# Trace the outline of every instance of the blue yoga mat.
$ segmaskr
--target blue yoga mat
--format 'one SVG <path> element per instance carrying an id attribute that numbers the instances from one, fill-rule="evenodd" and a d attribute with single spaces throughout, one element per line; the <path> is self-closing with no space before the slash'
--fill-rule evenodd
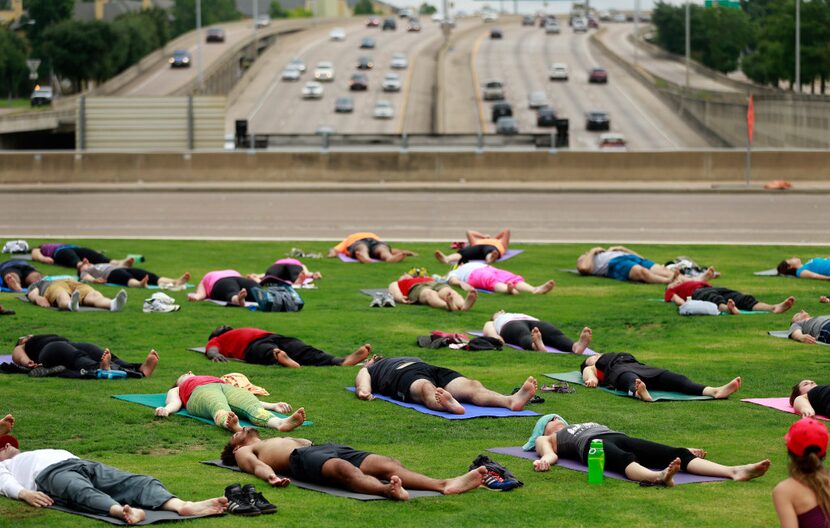
<path id="1" fill-rule="evenodd" d="M 541 416 L 537 413 L 529 410 L 513 411 L 507 409 L 494 407 L 482 407 L 474 405 L 470 403 L 462 403 L 466 411 L 463 415 L 433 410 L 423 405 L 414 403 L 403 402 L 381 395 L 374 393 L 375 399 L 382 400 L 396 405 L 414 410 L 424 414 L 435 416 L 451 420 L 478 418 L 479 417 L 491 417 L 495 418 L 510 417 Z M 345 387 L 345 389 L 351 392 L 355 392 L 355 387 Z"/>
<path id="2" fill-rule="evenodd" d="M 3 355 L 1 356 L 0 357 L 0 363 L 11 363 L 13 362 L 12 357 L 11 355 Z"/>
<path id="3" fill-rule="evenodd" d="M 661 400 L 665 401 L 698 400 L 710 400 L 715 398 L 708 396 L 697 396 L 668 391 L 653 390 L 649 389 L 649 393 L 655 402 Z M 545 376 L 554 379 L 577 384 L 584 386 L 584 382 L 581 375 L 577 370 L 572 372 L 545 374 Z M 627 391 L 616 390 L 605 387 L 596 387 L 602 390 L 618 396 L 633 397 L 629 395 Z"/>
<path id="4" fill-rule="evenodd" d="M 141 405 L 155 409 L 155 408 L 165 406 L 166 394 L 134 394 L 112 395 L 113 398 Z M 192 415 L 183 409 L 174 414 L 190 418 L 209 424 L 215 425 L 212 420 Z M 241 426 L 259 427 L 239 416 L 239 422 Z M 281 418 L 286 418 L 286 415 L 270 411 L 275 416 Z M 303 424 L 303 426 L 313 425 L 313 422 L 306 420 Z"/>

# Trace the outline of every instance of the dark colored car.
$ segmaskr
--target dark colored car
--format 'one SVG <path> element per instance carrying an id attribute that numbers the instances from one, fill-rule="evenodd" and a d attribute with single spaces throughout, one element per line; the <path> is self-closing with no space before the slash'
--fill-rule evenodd
<path id="1" fill-rule="evenodd" d="M 586 130 L 610 130 L 610 118 L 608 113 L 604 111 L 595 110 L 587 113 L 586 116 Z"/>
<path id="2" fill-rule="evenodd" d="M 387 17 L 383 22 L 382 29 L 383 31 L 388 30 L 393 30 L 393 31 L 397 29 L 397 23 L 395 18 L 393 17 Z"/>
<path id="3" fill-rule="evenodd" d="M 220 43 L 225 42 L 226 37 L 225 32 L 222 28 L 209 28 L 206 33 L 206 42 L 218 42 Z"/>
<path id="4" fill-rule="evenodd" d="M 361 73 L 353 74 L 349 82 L 349 89 L 352 91 L 366 91 L 368 88 L 368 79 L 367 75 Z"/>
<path id="5" fill-rule="evenodd" d="M 338 97 L 335 102 L 335 113 L 349 113 L 353 111 L 354 107 L 353 99 L 351 97 L 347 97 Z"/>
<path id="6" fill-rule="evenodd" d="M 374 64 L 371 58 L 366 56 L 361 56 L 363 57 L 359 57 L 357 64 L 357 69 L 364 70 L 369 70 L 373 68 Z"/>
<path id="7" fill-rule="evenodd" d="M 504 135 L 515 135 L 519 133 L 518 124 L 515 118 L 508 116 L 503 116 L 498 119 L 496 123 L 496 133 Z"/>
<path id="8" fill-rule="evenodd" d="M 603 68 L 597 67 L 591 69 L 588 79 L 589 83 L 608 83 L 608 72 Z"/>
<path id="9" fill-rule="evenodd" d="M 551 127 L 555 126 L 558 118 L 555 109 L 549 106 L 538 108 L 537 113 L 537 127 Z"/>
<path id="10" fill-rule="evenodd" d="M 491 122 L 496 123 L 500 117 L 511 117 L 513 114 L 512 110 L 512 106 L 508 103 L 504 102 L 494 103 L 491 110 Z"/>
<path id="11" fill-rule="evenodd" d="M 171 68 L 185 68 L 190 67 L 192 60 L 190 53 L 186 50 L 179 49 L 174 51 L 169 61 Z"/>
<path id="12" fill-rule="evenodd" d="M 503 38 L 503 34 L 501 29 L 493 28 L 490 33 L 490 38 L 493 39 L 501 39 Z"/>
<path id="13" fill-rule="evenodd" d="M 370 37 L 364 37 L 361 41 L 361 43 L 359 47 L 362 49 L 371 49 L 375 48 L 376 43 L 374 38 Z"/>
<path id="14" fill-rule="evenodd" d="M 534 24 L 534 19 L 532 16 L 526 15 L 522 17 L 522 26 L 533 26 Z"/>

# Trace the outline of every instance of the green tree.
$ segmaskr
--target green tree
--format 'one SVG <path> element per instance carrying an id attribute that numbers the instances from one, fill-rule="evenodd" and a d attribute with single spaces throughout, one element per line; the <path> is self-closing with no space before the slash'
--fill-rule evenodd
<path id="1" fill-rule="evenodd" d="M 23 7 L 27 10 L 30 23 L 27 27 L 27 33 L 30 41 L 38 45 L 40 41 L 41 36 L 48 28 L 54 24 L 68 19 L 72 17 L 74 6 L 74 0 L 26 0 Z"/>
<path id="2" fill-rule="evenodd" d="M 269 13 L 271 18 L 288 18 L 289 14 L 282 6 L 279 0 L 272 0 L 271 4 L 270 2 Z"/>
<path id="3" fill-rule="evenodd" d="M 358 0 L 353 9 L 353 15 L 370 15 L 375 13 L 374 5 L 371 0 Z"/>
<path id="4" fill-rule="evenodd" d="M 241 14 L 237 11 L 233 0 L 201 0 L 202 25 L 205 26 L 226 21 L 237 20 L 241 18 Z M 193 30 L 196 26 L 195 15 L 195 0 L 176 0 L 171 12 L 174 18 L 173 27 L 174 36 Z"/>
<path id="5" fill-rule="evenodd" d="M 67 20 L 53 25 L 43 33 L 43 48 L 52 63 L 55 73 L 71 81 L 77 91 L 89 80 L 104 81 L 117 71 L 119 61 L 123 61 L 120 54 L 124 52 L 114 50 L 113 44 L 118 38 L 111 25 L 100 21 L 86 22 Z"/>
<path id="6" fill-rule="evenodd" d="M 741 10 L 717 7 L 719 8 L 704 9 L 701 15 L 702 24 L 694 29 L 702 37 L 699 41 L 699 55 L 701 63 L 724 74 L 737 70 L 741 53 L 753 41 L 754 33 L 752 25 L 748 15 Z"/>
<path id="7" fill-rule="evenodd" d="M 288 11 L 288 16 L 291 18 L 308 18 L 313 16 L 313 13 L 311 11 L 307 10 L 302 6 L 298 6 Z"/>
<path id="8" fill-rule="evenodd" d="M 19 96 L 27 94 L 31 87 L 31 83 L 28 79 L 28 68 L 25 63 L 28 51 L 25 41 L 6 27 L 0 26 L 0 96 Z"/>
<path id="9" fill-rule="evenodd" d="M 418 12 L 422 15 L 431 15 L 437 12 L 437 11 L 436 7 L 432 5 L 425 2 L 420 5 Z"/>

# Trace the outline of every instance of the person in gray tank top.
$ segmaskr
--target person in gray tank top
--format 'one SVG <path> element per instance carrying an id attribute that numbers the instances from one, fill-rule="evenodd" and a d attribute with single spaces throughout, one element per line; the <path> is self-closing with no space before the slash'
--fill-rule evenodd
<path id="1" fill-rule="evenodd" d="M 792 323 L 788 331 L 789 338 L 807 344 L 814 344 L 818 342 L 830 344 L 830 315 L 812 316 L 804 310 L 801 310 L 792 317 Z"/>

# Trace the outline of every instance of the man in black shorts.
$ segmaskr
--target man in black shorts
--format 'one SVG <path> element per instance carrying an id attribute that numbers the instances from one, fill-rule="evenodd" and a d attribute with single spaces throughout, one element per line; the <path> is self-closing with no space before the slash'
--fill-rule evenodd
<path id="1" fill-rule="evenodd" d="M 531 376 L 524 382 L 519 391 L 512 395 L 502 395 L 488 389 L 479 381 L 466 378 L 456 371 L 428 364 L 415 357 L 404 357 L 386 358 L 375 354 L 358 373 L 355 380 L 356 396 L 363 400 L 373 400 L 373 392 L 401 401 L 421 404 L 433 410 L 461 414 L 466 412 L 460 402 L 468 402 L 478 406 L 501 407 L 515 411 L 522 410 L 536 393 L 537 381 Z"/>
<path id="2" fill-rule="evenodd" d="M 438 250 L 434 253 L 436 259 L 443 263 L 452 265 L 463 264 L 472 261 L 484 261 L 490 264 L 503 257 L 508 247 L 510 237 L 510 233 L 509 229 L 505 229 L 495 236 L 492 236 L 470 230 L 466 232 L 468 245 L 458 250 L 458 252 L 450 255 L 446 255 L 442 252 Z"/>
<path id="3" fill-rule="evenodd" d="M 290 482 L 287 478 L 278 477 L 277 473 L 288 475 L 305 482 L 336 486 L 356 492 L 383 496 L 397 500 L 409 500 L 407 489 L 436 491 L 445 494 L 460 494 L 482 485 L 486 469 L 482 466 L 452 479 L 435 479 L 409 470 L 396 460 L 388 457 L 357 450 L 347 446 L 336 444 L 313 445 L 310 440 L 299 438 L 270 438 L 262 441 L 256 429 L 247 427 L 233 434 L 220 456 L 224 465 L 237 466 L 243 471 L 254 475 L 277 487 L 287 486 Z"/>
<path id="4" fill-rule="evenodd" d="M 338 244 L 331 248 L 326 256 L 331 257 L 335 257 L 339 254 L 343 254 L 355 259 L 362 263 L 371 263 L 374 259 L 386 262 L 399 262 L 403 260 L 408 256 L 416 256 L 417 254 L 409 250 L 393 249 L 376 234 L 369 232 L 361 232 L 351 234 Z"/>
<path id="5" fill-rule="evenodd" d="M 0 263 L 0 287 L 4 287 L 10 290 L 19 292 L 42 279 L 43 275 L 32 266 L 29 262 L 21 260 L 11 260 Z"/>

